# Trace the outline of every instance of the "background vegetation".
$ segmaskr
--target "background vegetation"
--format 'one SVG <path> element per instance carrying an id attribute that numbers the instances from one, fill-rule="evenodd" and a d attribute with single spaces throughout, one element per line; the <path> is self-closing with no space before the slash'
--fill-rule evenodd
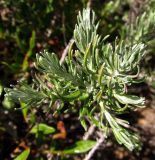
<path id="1" fill-rule="evenodd" d="M 100 19 L 99 33 L 103 35 L 110 35 L 106 41 L 113 43 L 117 37 L 121 39 L 127 39 L 130 43 L 138 38 L 144 32 L 143 41 L 149 43 L 147 53 L 141 65 L 141 74 L 146 76 L 144 82 L 129 89 L 131 93 L 146 97 L 146 108 L 140 111 L 134 112 L 130 115 L 123 115 L 134 127 L 130 129 L 138 132 L 141 138 L 143 145 L 142 150 L 138 153 L 134 152 L 130 152 L 122 146 L 118 145 L 114 139 L 110 137 L 100 146 L 92 159 L 155 159 L 155 115 L 154 103 L 155 83 L 155 61 L 154 56 L 155 52 L 154 43 L 155 29 L 154 25 L 155 20 L 151 14 L 155 8 L 155 4 L 154 0 L 138 0 L 134 1 L 130 0 L 114 0 L 112 1 L 108 0 L 104 1 L 100 0 L 93 1 L 83 0 L 73 1 L 75 0 L 21 0 L 17 1 L 7 0 L 1 0 L 0 3 L 0 75 L 0 91 L 1 95 L 0 118 L 0 159 L 4 160 L 13 159 L 22 152 L 21 157 L 28 157 L 28 159 L 36 159 L 41 160 L 48 159 L 52 159 L 56 160 L 61 159 L 82 159 L 88 150 L 95 144 L 95 140 L 99 137 L 98 133 L 90 135 L 89 140 L 83 143 L 82 139 L 85 132 L 80 123 L 76 112 L 63 114 L 54 116 L 50 111 L 46 111 L 42 108 L 31 107 L 30 109 L 24 107 L 24 102 L 19 105 L 15 104 L 4 96 L 4 87 L 9 87 L 10 83 L 14 85 L 22 78 L 31 83 L 35 68 L 33 63 L 35 60 L 36 54 L 45 49 L 54 52 L 60 57 L 64 51 L 69 42 L 72 38 L 78 12 L 86 7 L 92 8 L 96 13 L 98 19 Z M 144 14 L 145 11 L 144 19 L 138 21 L 137 18 Z M 148 19 L 151 21 L 147 28 Z M 76 154 L 76 150 L 78 150 L 80 154 Z"/>

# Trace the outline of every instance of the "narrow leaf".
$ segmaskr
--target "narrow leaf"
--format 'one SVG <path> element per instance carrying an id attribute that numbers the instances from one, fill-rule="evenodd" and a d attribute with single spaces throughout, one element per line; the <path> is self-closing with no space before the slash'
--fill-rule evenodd
<path id="1" fill-rule="evenodd" d="M 128 104 L 137 105 L 144 106 L 144 98 L 142 97 L 140 97 L 132 95 L 128 95 L 122 94 L 123 95 L 115 93 L 114 96 L 117 100 L 123 104 Z"/>
<path id="2" fill-rule="evenodd" d="M 30 149 L 29 148 L 25 150 L 21 153 L 21 154 L 17 156 L 14 160 L 27 160 L 28 157 L 30 153 Z"/>

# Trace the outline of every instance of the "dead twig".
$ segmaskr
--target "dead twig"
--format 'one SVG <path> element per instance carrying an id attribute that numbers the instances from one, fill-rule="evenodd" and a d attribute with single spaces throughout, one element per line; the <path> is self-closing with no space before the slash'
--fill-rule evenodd
<path id="1" fill-rule="evenodd" d="M 90 159 L 94 154 L 96 151 L 104 141 L 105 140 L 105 136 L 102 132 L 100 135 L 100 138 L 98 139 L 96 144 L 89 152 L 85 157 L 84 160 L 90 160 Z"/>
<path id="2" fill-rule="evenodd" d="M 93 134 L 95 129 L 95 125 L 94 124 L 90 126 L 87 132 L 86 131 L 83 137 L 83 141 L 84 140 L 90 139 L 88 138 Z"/>
<path id="3" fill-rule="evenodd" d="M 60 60 L 60 64 L 62 64 L 63 63 L 66 56 L 67 55 L 70 44 L 75 40 L 71 39 L 70 40 L 63 52 Z"/>
<path id="4" fill-rule="evenodd" d="M 93 0 L 88 0 L 87 4 L 87 8 L 92 8 Z"/>

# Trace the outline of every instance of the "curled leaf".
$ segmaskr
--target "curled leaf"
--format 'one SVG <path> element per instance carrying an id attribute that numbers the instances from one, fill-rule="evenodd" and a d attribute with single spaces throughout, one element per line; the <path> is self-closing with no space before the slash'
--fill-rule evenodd
<path id="1" fill-rule="evenodd" d="M 120 94 L 114 93 L 114 97 L 121 103 L 124 104 L 128 104 L 140 106 L 144 106 L 145 99 L 143 97 L 139 97 L 134 95 L 130 95 Z"/>

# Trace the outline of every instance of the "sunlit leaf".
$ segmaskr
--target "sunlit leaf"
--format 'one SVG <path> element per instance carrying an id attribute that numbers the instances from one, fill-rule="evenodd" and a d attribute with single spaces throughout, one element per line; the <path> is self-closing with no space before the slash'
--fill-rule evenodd
<path id="1" fill-rule="evenodd" d="M 14 160 L 27 160 L 28 157 L 30 153 L 30 149 L 25 149 L 27 150 L 24 150 L 21 154 L 17 156 Z"/>
<path id="2" fill-rule="evenodd" d="M 52 127 L 42 123 L 41 123 L 37 125 L 36 125 L 31 129 L 30 133 L 35 134 L 39 132 L 46 135 L 49 134 L 51 134 L 55 132 L 55 129 Z"/>
<path id="3" fill-rule="evenodd" d="M 88 151 L 97 143 L 95 141 L 89 140 L 82 140 L 77 142 L 74 144 L 74 145 L 62 151 L 63 154 L 74 154 L 83 153 Z"/>

